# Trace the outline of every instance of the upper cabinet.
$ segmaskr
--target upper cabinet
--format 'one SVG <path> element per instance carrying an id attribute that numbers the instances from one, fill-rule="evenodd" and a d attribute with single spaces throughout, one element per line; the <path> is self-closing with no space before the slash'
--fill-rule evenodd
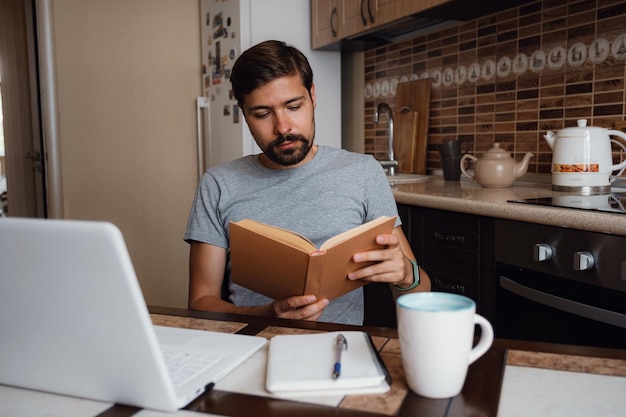
<path id="1" fill-rule="evenodd" d="M 451 0 L 311 0 L 311 11 L 312 45 L 313 49 L 338 49 L 341 41 L 367 32 L 381 26 L 401 19 L 406 16 L 417 13 L 433 6 L 445 3 Z"/>
<path id="2" fill-rule="evenodd" d="M 386 43 L 398 42 L 428 31 L 440 30 L 458 23 L 527 3 L 535 0 L 485 0 L 481 1 L 471 0 L 311 0 L 311 40 L 313 49 L 342 49 L 347 50 L 364 49 Z"/>
<path id="3" fill-rule="evenodd" d="M 346 36 L 351 36 L 392 21 L 398 18 L 399 4 L 403 1 L 399 0 L 343 0 L 344 7 L 345 19 L 344 23 Z"/>
<path id="4" fill-rule="evenodd" d="M 404 3 L 404 0 L 311 0 L 312 48 L 323 48 L 335 44 L 342 40 L 395 20 L 399 17 L 400 4 Z M 416 0 L 409 0 L 409 3 L 420 3 Z"/>

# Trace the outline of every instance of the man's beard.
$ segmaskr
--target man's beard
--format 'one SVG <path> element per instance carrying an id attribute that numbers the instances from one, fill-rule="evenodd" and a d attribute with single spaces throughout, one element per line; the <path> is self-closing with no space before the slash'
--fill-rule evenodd
<path id="1" fill-rule="evenodd" d="M 297 164 L 305 159 L 312 147 L 314 141 L 308 139 L 304 136 L 299 134 L 280 135 L 265 148 L 267 149 L 262 149 L 264 153 L 269 159 L 278 164 L 285 166 L 291 166 Z M 285 150 L 281 150 L 279 145 L 287 141 L 296 141 L 299 146 Z"/>

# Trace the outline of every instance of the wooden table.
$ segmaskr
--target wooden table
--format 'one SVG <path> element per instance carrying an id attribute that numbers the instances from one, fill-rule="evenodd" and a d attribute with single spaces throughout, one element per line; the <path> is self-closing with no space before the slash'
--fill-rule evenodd
<path id="1" fill-rule="evenodd" d="M 397 330 L 381 327 L 362 327 L 303 321 L 277 319 L 231 314 L 202 312 L 180 309 L 149 307 L 153 317 L 172 316 L 171 320 L 190 320 L 185 318 L 201 319 L 200 323 L 209 324 L 213 321 L 242 323 L 237 333 L 252 335 L 274 333 L 279 329 L 305 331 L 333 331 L 362 330 L 368 332 L 373 338 L 385 341 L 381 354 L 394 378 L 391 391 L 378 400 L 384 402 L 386 395 L 400 397 L 399 404 L 390 412 L 374 412 L 343 407 L 331 407 L 216 390 L 206 393 L 191 403 L 186 410 L 229 416 L 283 416 L 288 417 L 309 416 L 322 417 L 327 416 L 364 417 L 377 415 L 414 416 L 496 416 L 507 355 L 510 351 L 522 351 L 520 356 L 525 356 L 524 351 L 541 356 L 538 352 L 546 352 L 552 361 L 558 361 L 559 355 L 570 355 L 607 358 L 622 364 L 626 357 L 626 350 L 619 350 L 496 339 L 488 352 L 470 366 L 464 387 L 461 394 L 451 399 L 435 400 L 422 397 L 407 389 L 397 349 Z M 115 404 L 98 417 L 124 417 L 134 415 L 139 409 Z"/>

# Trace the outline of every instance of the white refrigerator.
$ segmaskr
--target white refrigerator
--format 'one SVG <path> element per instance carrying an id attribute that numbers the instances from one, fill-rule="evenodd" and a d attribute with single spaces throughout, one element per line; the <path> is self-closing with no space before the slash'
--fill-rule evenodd
<path id="1" fill-rule="evenodd" d="M 198 137 L 201 159 L 199 163 L 199 173 L 208 168 L 248 154 L 260 152 L 253 139 L 231 91 L 229 77 L 232 66 L 242 51 L 264 40 L 273 39 L 281 40 L 301 50 L 307 57 L 313 69 L 317 97 L 316 120 L 316 143 L 341 148 L 341 63 L 340 52 L 311 50 L 310 25 L 310 6 L 308 0 L 201 0 L 201 32 L 203 95 L 197 102 L 199 129 Z"/>

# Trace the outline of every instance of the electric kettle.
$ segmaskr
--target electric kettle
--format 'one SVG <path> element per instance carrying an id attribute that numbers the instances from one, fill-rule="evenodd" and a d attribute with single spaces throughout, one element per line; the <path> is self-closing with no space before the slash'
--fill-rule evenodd
<path id="1" fill-rule="evenodd" d="M 605 194 L 610 192 L 610 177 L 613 172 L 626 167 L 626 160 L 613 165 L 611 142 L 616 144 L 626 151 L 626 146 L 617 140 L 610 138 L 610 135 L 618 136 L 626 142 L 626 134 L 617 130 L 609 130 L 604 128 L 587 126 L 587 120 L 579 119 L 576 127 L 564 128 L 555 133 L 549 131 L 543 136 L 553 151 L 552 164 L 552 189 L 556 191 L 564 191 L 582 195 Z"/>

